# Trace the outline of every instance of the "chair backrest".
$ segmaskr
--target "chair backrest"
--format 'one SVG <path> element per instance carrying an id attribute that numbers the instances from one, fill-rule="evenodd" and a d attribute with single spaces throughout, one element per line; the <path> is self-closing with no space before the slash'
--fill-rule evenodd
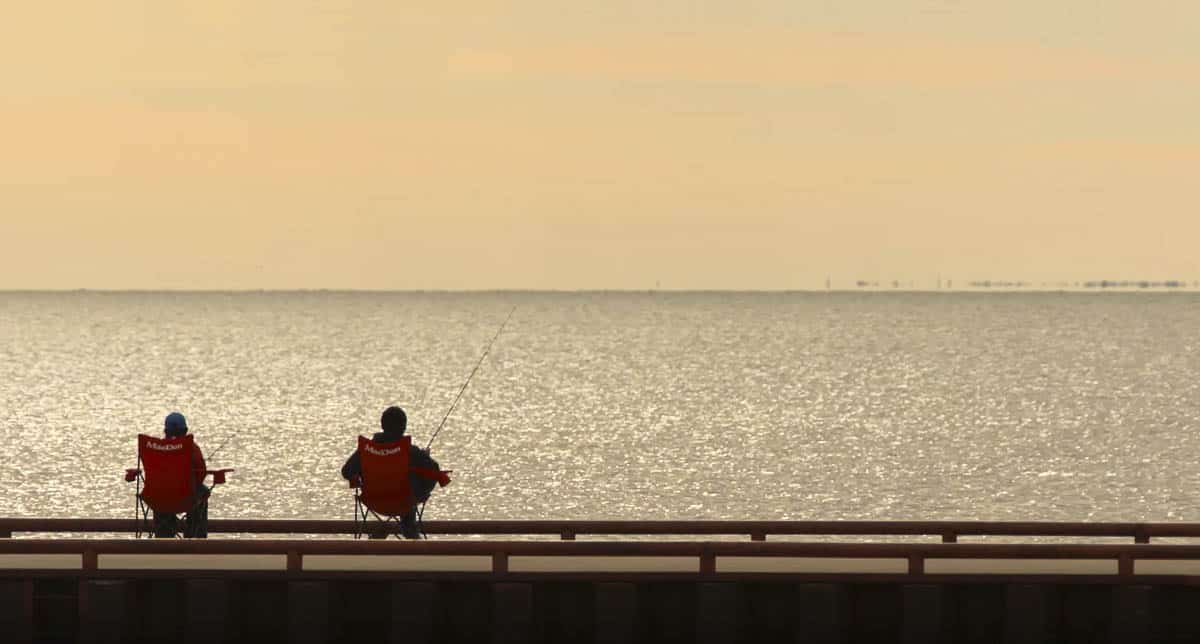
<path id="1" fill-rule="evenodd" d="M 411 444 L 411 437 L 403 436 L 398 441 L 381 444 L 360 435 L 358 442 L 358 452 L 361 468 L 362 486 L 359 496 L 365 505 L 378 514 L 388 516 L 397 516 L 406 513 L 415 506 L 409 478 L 410 470 L 409 464 Z"/>
<path id="2" fill-rule="evenodd" d="M 140 465 L 144 472 L 144 485 L 140 497 L 154 511 L 166 513 L 188 512 L 195 504 L 195 473 L 193 469 L 193 460 L 194 441 L 191 435 L 173 438 L 159 438 L 138 434 L 138 453 Z"/>

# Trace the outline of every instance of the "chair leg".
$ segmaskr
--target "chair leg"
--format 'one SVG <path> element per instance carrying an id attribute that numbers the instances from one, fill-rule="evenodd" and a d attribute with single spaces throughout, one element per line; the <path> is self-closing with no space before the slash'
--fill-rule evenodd
<path id="1" fill-rule="evenodd" d="M 387 528 L 387 520 L 371 509 L 370 513 L 375 519 L 368 534 L 368 538 L 373 540 L 382 539 L 386 540 L 390 532 Z"/>
<path id="2" fill-rule="evenodd" d="M 418 508 L 414 507 L 404 514 L 383 516 L 368 507 L 362 502 L 361 497 L 355 497 L 354 532 L 355 538 L 358 539 L 365 535 L 369 539 L 385 539 L 392 535 L 399 539 L 422 539 L 422 533 Z"/>
<path id="3" fill-rule="evenodd" d="M 374 528 L 369 532 L 369 539 L 385 539 L 393 535 L 399 540 L 408 539 L 416 539 L 420 537 L 412 535 L 414 527 L 409 518 L 409 514 L 383 516 L 371 510 L 371 514 L 375 520 Z"/>
<path id="4" fill-rule="evenodd" d="M 135 497 L 135 538 L 141 538 L 144 533 L 151 534 L 150 526 L 147 519 L 148 514 L 148 510 L 139 497 Z"/>
<path id="5" fill-rule="evenodd" d="M 360 539 L 363 535 L 365 531 L 366 521 L 366 509 L 360 498 L 356 495 L 355 499 L 354 524 L 355 531 L 354 536 L 355 539 Z"/>

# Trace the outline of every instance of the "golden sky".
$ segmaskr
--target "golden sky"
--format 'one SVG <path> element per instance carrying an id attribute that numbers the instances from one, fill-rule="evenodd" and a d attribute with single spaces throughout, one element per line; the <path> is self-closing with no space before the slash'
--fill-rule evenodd
<path id="1" fill-rule="evenodd" d="M 912 0 L 908 2 L 759 0 L 571 3 L 558 0 L 450 1 L 413 8 L 391 1 L 208 0 L 185 4 L 116 0 L 106 3 L 18 3 L 0 25 L 0 288 L 361 288 L 365 289 L 602 288 L 812 288 L 858 280 L 1012 279 L 1200 279 L 1200 187 L 1200 3 L 1173 2 Z"/>

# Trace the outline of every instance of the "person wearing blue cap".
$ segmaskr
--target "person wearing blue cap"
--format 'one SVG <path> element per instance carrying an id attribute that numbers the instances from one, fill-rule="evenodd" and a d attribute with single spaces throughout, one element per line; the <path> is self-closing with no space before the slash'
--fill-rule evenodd
<path id="1" fill-rule="evenodd" d="M 185 515 L 184 537 L 207 538 L 207 501 L 203 500 Z M 206 497 L 210 489 L 204 484 L 207 468 L 202 452 L 197 444 L 193 441 L 192 463 L 195 474 L 195 490 L 198 498 Z M 176 411 L 168 414 L 164 421 L 164 436 L 169 439 L 182 437 L 188 433 L 187 421 L 183 414 Z M 154 512 L 155 537 L 172 537 L 176 535 L 177 517 L 173 514 L 161 514 Z"/>

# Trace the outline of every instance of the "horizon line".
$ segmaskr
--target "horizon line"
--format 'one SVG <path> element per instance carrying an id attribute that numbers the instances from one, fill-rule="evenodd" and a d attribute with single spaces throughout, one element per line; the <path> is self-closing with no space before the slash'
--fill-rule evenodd
<path id="1" fill-rule="evenodd" d="M 183 289 L 163 288 L 0 288 L 0 294 L 60 294 L 83 293 L 110 294 L 265 294 L 269 293 L 392 294 L 577 294 L 600 293 L 627 294 L 713 294 L 728 293 L 795 294 L 910 293 L 944 293 L 999 294 L 1032 293 L 1042 294 L 1071 293 L 1200 293 L 1200 288 L 1187 285 L 1172 287 L 1160 286 L 1149 287 L 1127 286 L 1083 287 L 1002 287 L 930 288 L 908 287 L 770 288 L 583 288 L 576 289 L 500 288 L 457 289 L 384 289 L 362 288 L 192 288 Z"/>

